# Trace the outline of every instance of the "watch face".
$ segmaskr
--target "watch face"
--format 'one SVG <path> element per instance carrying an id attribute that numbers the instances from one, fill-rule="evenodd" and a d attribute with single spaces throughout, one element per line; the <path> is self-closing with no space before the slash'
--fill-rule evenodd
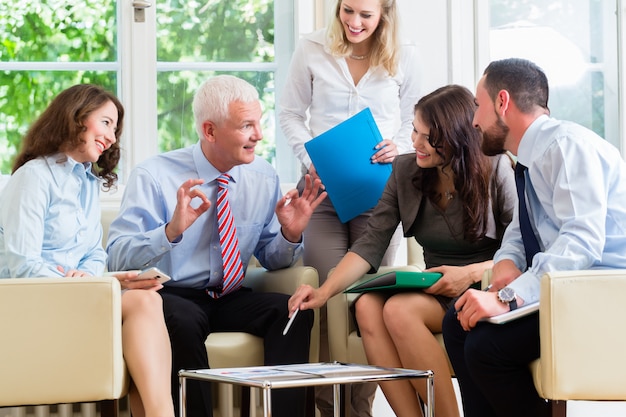
<path id="1" fill-rule="evenodd" d="M 514 300 L 515 300 L 516 296 L 514 290 L 508 287 L 505 287 L 498 292 L 498 297 L 500 301 L 505 303 L 509 303 Z"/>

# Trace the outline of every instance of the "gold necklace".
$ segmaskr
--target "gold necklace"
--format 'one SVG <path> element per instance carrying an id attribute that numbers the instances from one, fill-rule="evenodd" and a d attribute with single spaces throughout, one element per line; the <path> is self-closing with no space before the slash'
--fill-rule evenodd
<path id="1" fill-rule="evenodd" d="M 363 55 L 354 55 L 350 54 L 349 57 L 355 60 L 363 60 L 369 57 L 369 54 Z"/>

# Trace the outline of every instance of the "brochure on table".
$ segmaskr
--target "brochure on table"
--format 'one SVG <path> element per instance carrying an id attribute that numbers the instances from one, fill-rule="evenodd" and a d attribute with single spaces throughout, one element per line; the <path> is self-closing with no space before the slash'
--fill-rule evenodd
<path id="1" fill-rule="evenodd" d="M 325 378 L 356 375 L 384 375 L 389 374 L 390 370 L 388 369 L 364 365 L 333 363 L 310 363 L 306 364 L 283 365 L 269 366 L 245 367 L 213 369 L 204 369 L 196 371 L 198 373 L 231 377 L 243 380 L 274 381 L 317 378 Z"/>

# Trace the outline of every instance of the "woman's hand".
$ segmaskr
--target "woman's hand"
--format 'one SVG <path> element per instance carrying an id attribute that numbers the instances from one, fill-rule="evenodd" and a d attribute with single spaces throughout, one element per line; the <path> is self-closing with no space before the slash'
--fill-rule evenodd
<path id="1" fill-rule="evenodd" d="M 300 285 L 288 301 L 288 308 L 291 316 L 296 309 L 302 310 L 319 308 L 325 304 L 328 298 L 323 292 L 308 285 Z"/>
<path id="2" fill-rule="evenodd" d="M 371 159 L 373 163 L 391 163 L 398 154 L 398 150 L 396 145 L 391 139 L 385 139 L 376 145 L 377 152 L 373 155 Z"/>
<path id="3" fill-rule="evenodd" d="M 443 274 L 441 278 L 434 284 L 428 288 L 424 289 L 424 292 L 431 294 L 436 294 L 454 298 L 459 296 L 471 286 L 474 282 L 472 277 L 465 267 L 447 266 L 441 266 L 432 268 L 426 270 L 426 272 L 439 272 Z"/>
<path id="4" fill-rule="evenodd" d="M 88 277 L 92 275 L 88 273 L 83 271 L 73 269 L 69 270 L 66 273 L 63 267 L 59 265 L 58 267 L 57 265 L 57 270 L 63 274 L 64 274 L 64 277 Z"/>
<path id="5" fill-rule="evenodd" d="M 156 291 L 160 290 L 163 286 L 156 278 L 142 279 L 137 279 L 138 275 L 140 271 L 136 270 L 132 271 L 124 271 L 116 272 L 112 275 L 117 278 L 121 285 L 122 289 L 140 289 Z"/>

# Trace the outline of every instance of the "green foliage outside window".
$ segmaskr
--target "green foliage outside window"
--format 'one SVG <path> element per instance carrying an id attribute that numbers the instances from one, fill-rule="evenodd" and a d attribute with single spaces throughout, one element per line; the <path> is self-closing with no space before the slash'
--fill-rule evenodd
<path id="1" fill-rule="evenodd" d="M 211 62 L 218 63 L 231 62 L 274 63 L 274 17 L 273 0 L 234 0 L 228 1 L 210 0 L 203 3 L 171 0 L 159 5 L 157 16 L 157 62 Z M 168 72 L 159 72 L 157 80 L 158 90 L 157 94 L 159 123 L 159 150 L 164 151 L 186 146 L 198 140 L 193 123 L 191 106 L 194 92 L 203 81 L 218 72 Z M 257 147 L 257 153 L 272 163 L 275 156 L 274 119 L 274 73 L 267 71 L 226 71 L 228 73 L 245 79 L 257 88 L 264 108 L 263 132 L 265 137 Z"/>
<path id="2" fill-rule="evenodd" d="M 103 62 L 114 61 L 117 53 L 115 44 L 116 32 L 115 2 L 111 0 L 91 0 L 69 3 L 63 0 L 23 0 L 18 3 L 2 0 L 0 4 L 0 62 L 55 62 L 86 61 Z M 0 72 L 0 173 L 11 173 L 12 160 L 19 149 L 22 138 L 30 124 L 59 92 L 77 83 L 94 83 L 116 92 L 117 76 L 115 72 L 87 71 L 15 71 L 5 70 Z"/>
<path id="3" fill-rule="evenodd" d="M 53 0 L 0 0 L 0 68 L 3 63 L 116 63 L 118 58 L 116 0 L 85 0 L 81 1 Z M 158 62 L 219 62 L 223 63 L 274 62 L 274 19 L 273 0 L 206 0 L 202 3 L 194 1 L 162 0 L 152 2 L 157 9 Z M 21 139 L 32 122 L 59 92 L 77 83 L 92 83 L 101 85 L 116 94 L 119 80 L 115 65 L 111 70 L 91 70 L 88 65 L 85 71 L 63 70 L 48 70 L 45 66 L 39 70 L 0 69 L 0 173 L 10 173 L 13 158 L 19 150 Z M 201 82 L 217 72 L 183 71 L 164 71 L 157 74 L 157 83 L 159 151 L 174 149 L 197 141 L 191 107 L 194 92 Z M 274 71 L 233 71 L 226 67 L 222 71 L 244 78 L 257 87 L 264 107 L 264 138 L 256 152 L 271 162 L 274 157 Z"/>

